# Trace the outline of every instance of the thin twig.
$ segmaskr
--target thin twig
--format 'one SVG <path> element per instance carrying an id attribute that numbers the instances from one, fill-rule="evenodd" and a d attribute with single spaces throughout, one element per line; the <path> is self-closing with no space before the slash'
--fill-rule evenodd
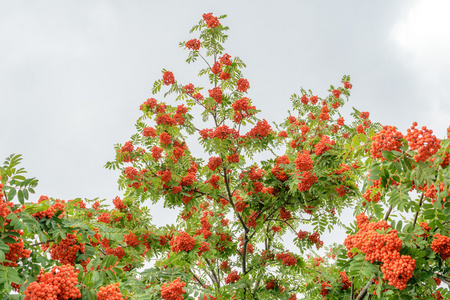
<path id="1" fill-rule="evenodd" d="M 388 219 L 390 214 L 391 214 L 393 207 L 391 204 L 390 207 L 388 209 L 388 211 L 387 211 L 385 216 L 384 219 L 386 222 Z"/>
<path id="2" fill-rule="evenodd" d="M 193 276 L 201 287 L 205 286 L 204 285 L 203 283 L 197 275 L 196 277 L 196 274 L 190 269 L 189 271 L 191 272 Z"/>
<path id="3" fill-rule="evenodd" d="M 417 221 L 418 216 L 421 206 L 423 202 L 424 197 L 424 193 L 422 193 L 419 203 L 419 207 L 417 213 L 416 211 L 413 223 L 413 226 L 414 228 Z"/>
<path id="4" fill-rule="evenodd" d="M 55 239 L 50 239 L 44 242 L 41 242 L 29 245 L 31 246 L 29 247 L 33 247 L 37 246 L 51 242 L 55 241 L 53 240 Z"/>
<path id="5" fill-rule="evenodd" d="M 355 300 L 360 300 L 364 298 L 367 293 L 368 290 L 372 283 L 374 278 L 376 277 L 374 276 L 373 275 L 361 291 L 358 296 Z"/>

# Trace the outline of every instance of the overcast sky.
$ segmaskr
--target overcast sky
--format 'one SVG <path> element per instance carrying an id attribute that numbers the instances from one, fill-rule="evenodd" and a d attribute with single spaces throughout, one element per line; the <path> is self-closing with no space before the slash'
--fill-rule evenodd
<path id="1" fill-rule="evenodd" d="M 225 46 L 230 56 L 238 56 L 248 64 L 244 74 L 251 84 L 249 95 L 262 112 L 258 117 L 280 122 L 290 107 L 290 95 L 303 87 L 325 97 L 329 84 L 338 85 L 343 74 L 351 75 L 353 85 L 352 96 L 348 105 L 371 113 L 372 121 L 399 127 L 404 133 L 414 120 L 432 129 L 442 138 L 450 122 L 450 102 L 448 92 L 450 84 L 450 20 L 447 15 L 450 10 L 450 2 L 445 0 L 363 1 L 215 1 L 0 1 L 0 160 L 12 153 L 23 153 L 23 165 L 30 175 L 39 179 L 37 195 L 46 195 L 67 200 L 78 197 L 111 199 L 121 194 L 117 189 L 118 172 L 103 169 L 105 162 L 114 158 L 113 144 L 126 142 L 135 131 L 134 122 L 140 116 L 139 105 L 151 96 L 152 82 L 161 77 L 161 69 L 166 68 L 174 72 L 176 79 L 183 83 L 196 82 L 195 75 L 201 65 L 185 65 L 187 52 L 178 47 L 178 42 L 198 37 L 188 33 L 205 12 L 229 15 L 222 23 L 230 27 L 229 39 Z M 157 209 L 153 213 L 157 223 L 168 216 Z"/>

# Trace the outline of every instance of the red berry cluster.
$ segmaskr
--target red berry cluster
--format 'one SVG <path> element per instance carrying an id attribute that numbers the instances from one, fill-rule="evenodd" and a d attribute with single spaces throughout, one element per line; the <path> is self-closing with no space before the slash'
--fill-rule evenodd
<path id="1" fill-rule="evenodd" d="M 318 156 L 326 152 L 326 151 L 330 150 L 332 145 L 335 145 L 335 141 L 333 141 L 327 136 L 322 136 L 321 139 L 321 141 L 314 146 L 315 148 L 315 154 Z"/>
<path id="2" fill-rule="evenodd" d="M 198 253 L 199 257 L 200 256 L 204 253 L 210 250 L 210 246 L 209 243 L 205 242 L 201 242 L 201 244 L 197 253 Z"/>
<path id="3" fill-rule="evenodd" d="M 139 245 L 139 242 L 132 232 L 131 233 L 131 230 L 129 234 L 124 236 L 124 241 L 128 246 L 135 247 Z"/>
<path id="4" fill-rule="evenodd" d="M 308 191 L 313 184 L 317 182 L 317 177 L 315 176 L 315 172 L 313 175 L 311 171 L 304 171 L 298 175 L 302 176 L 297 178 L 301 181 L 298 184 L 297 188 L 300 192 L 304 192 Z"/>
<path id="5" fill-rule="evenodd" d="M 166 300 L 183 300 L 184 298 L 182 295 L 187 292 L 183 289 L 186 284 L 185 282 L 181 282 L 180 278 L 178 276 L 177 279 L 173 281 L 166 285 L 165 283 L 162 285 L 161 290 L 161 299 Z"/>
<path id="6" fill-rule="evenodd" d="M 219 26 L 220 25 L 221 25 L 217 17 L 213 16 L 212 13 L 207 13 L 203 14 L 203 19 L 206 23 L 208 28 L 214 28 Z"/>
<path id="7" fill-rule="evenodd" d="M 291 253 L 288 252 L 284 253 L 280 253 L 276 254 L 276 259 L 280 260 L 282 263 L 283 264 L 287 266 L 292 266 L 297 264 L 297 258 Z"/>
<path id="8" fill-rule="evenodd" d="M 279 180 L 282 181 L 286 181 L 288 178 L 287 174 L 283 170 L 280 166 L 282 164 L 289 164 L 290 162 L 290 161 L 287 155 L 283 155 L 283 156 L 278 157 L 276 161 L 276 165 L 273 167 L 271 171 L 274 176 Z"/>
<path id="9" fill-rule="evenodd" d="M 320 295 L 322 295 L 323 299 L 327 299 L 326 298 L 325 296 L 329 294 L 329 289 L 327 289 L 327 287 L 331 287 L 331 285 L 329 281 L 325 282 L 322 282 L 321 287 Z"/>
<path id="10" fill-rule="evenodd" d="M 414 122 L 411 128 L 407 129 L 407 134 L 405 138 L 408 142 L 411 150 L 417 150 L 418 154 L 415 155 L 414 158 L 416 162 L 423 162 L 433 155 L 439 150 L 440 146 L 440 140 L 436 138 L 436 136 L 432 135 L 433 131 L 428 129 L 425 125 L 420 129 L 414 128 L 417 126 L 417 122 Z"/>
<path id="11" fill-rule="evenodd" d="M 174 236 L 170 241 L 169 243 L 171 246 L 171 251 L 175 252 L 186 251 L 191 251 L 194 247 L 196 243 L 196 239 L 191 236 L 187 233 L 183 231 L 178 231 L 178 235 Z"/>
<path id="12" fill-rule="evenodd" d="M 280 219 L 283 220 L 287 220 L 291 218 L 291 212 L 286 210 L 284 206 L 280 211 Z"/>
<path id="13" fill-rule="evenodd" d="M 347 89 L 352 89 L 352 84 L 347 81 L 344 81 L 343 85 L 344 83 L 344 88 Z"/>
<path id="14" fill-rule="evenodd" d="M 175 83 L 175 81 L 173 73 L 169 71 L 165 71 L 163 75 L 163 79 L 164 85 L 170 85 Z"/>
<path id="15" fill-rule="evenodd" d="M 106 223 L 106 224 L 110 223 L 111 219 L 110 218 L 110 213 L 104 212 L 106 213 L 102 213 L 97 219 L 98 222 Z"/>
<path id="16" fill-rule="evenodd" d="M 6 261 L 0 263 L 0 265 L 14 267 L 18 266 L 17 261 L 22 258 L 28 258 L 32 252 L 30 250 L 24 249 L 24 243 L 22 238 L 17 237 L 13 236 L 11 237 L 16 241 L 12 243 L 5 243 L 9 248 L 9 252 L 5 253 L 5 257 L 4 257 Z M 13 210 L 14 203 L 10 202 L 3 202 L 0 197 L 0 217 L 4 218 L 4 222 L 0 224 L 0 228 L 5 226 L 12 221 L 5 218 L 11 213 L 16 214 L 22 211 L 26 207 L 22 206 L 15 210 Z M 24 232 L 20 230 L 9 230 L 13 232 L 20 233 L 18 234 L 23 236 Z"/>
<path id="17" fill-rule="evenodd" d="M 432 296 L 433 298 L 438 300 L 442 300 L 444 299 L 440 291 L 436 291 L 436 292 L 432 294 Z"/>
<path id="18" fill-rule="evenodd" d="M 197 39 L 192 39 L 187 42 L 186 43 L 185 45 L 188 49 L 196 51 L 200 49 L 201 45 L 201 42 Z"/>
<path id="19" fill-rule="evenodd" d="M 232 270 L 231 269 L 229 265 L 228 260 L 224 260 L 220 265 L 220 269 L 226 271 Z"/>
<path id="20" fill-rule="evenodd" d="M 401 140 L 403 137 L 402 133 L 396 130 L 395 126 L 383 126 L 383 129 L 376 134 L 372 137 L 371 156 L 374 158 L 379 158 L 384 161 L 384 157 L 382 155 L 382 151 L 396 151 L 401 152 L 400 148 L 402 145 Z"/>
<path id="21" fill-rule="evenodd" d="M 53 244 L 50 249 L 51 259 L 60 261 L 63 265 L 74 265 L 75 261 L 78 251 L 83 254 L 85 250 L 85 243 L 80 243 L 79 245 L 76 234 L 67 234 L 65 239 L 61 240 L 61 242 L 57 244 Z"/>
<path id="22" fill-rule="evenodd" d="M 11 237 L 17 242 L 13 243 L 7 243 L 5 244 L 9 246 L 9 252 L 5 254 L 5 260 L 8 260 L 7 261 L 0 263 L 0 265 L 14 267 L 18 266 L 17 261 L 21 258 L 27 258 L 30 256 L 31 252 L 30 250 L 24 249 L 24 244 L 23 239 L 15 237 Z M 17 231 L 15 232 L 19 232 L 19 234 L 23 235 L 23 231 Z"/>
<path id="23" fill-rule="evenodd" d="M 225 283 L 228 284 L 233 283 L 239 280 L 240 280 L 241 277 L 238 274 L 236 270 L 232 271 L 225 279 Z"/>
<path id="24" fill-rule="evenodd" d="M 207 210 L 203 211 L 202 217 L 200 219 L 201 228 L 197 229 L 195 235 L 196 236 L 200 235 L 202 234 L 204 239 L 208 239 L 212 234 L 210 230 L 211 226 L 211 225 L 208 220 L 208 216 L 212 216 L 211 217 L 214 215 L 212 211 L 205 211 Z"/>
<path id="25" fill-rule="evenodd" d="M 277 283 L 276 279 L 272 279 L 272 280 L 266 282 L 265 285 L 266 290 L 271 290 L 275 288 L 275 286 Z"/>
<path id="26" fill-rule="evenodd" d="M 76 287 L 77 281 L 77 273 L 80 272 L 70 265 L 63 265 L 65 266 L 53 267 L 51 271 L 46 273 L 45 274 L 43 268 L 40 273 L 36 278 L 36 282 L 32 282 L 25 290 L 25 296 L 24 300 L 39 300 L 76 299 L 81 298 L 81 291 Z"/>
<path id="27" fill-rule="evenodd" d="M 301 240 L 305 238 L 309 235 L 309 232 L 301 230 L 297 233 L 297 237 Z"/>
<path id="28" fill-rule="evenodd" d="M 127 207 L 119 197 L 118 196 L 113 199 L 113 203 L 116 209 L 121 210 L 125 209 Z"/>
<path id="29" fill-rule="evenodd" d="M 207 166 L 209 170 L 214 171 L 222 165 L 222 159 L 219 157 L 210 157 L 208 162 Z"/>
<path id="30" fill-rule="evenodd" d="M 314 244 L 315 244 L 317 249 L 318 249 L 323 246 L 324 242 L 320 240 L 320 236 L 318 232 L 314 232 L 307 238 Z"/>
<path id="31" fill-rule="evenodd" d="M 377 203 L 380 200 L 382 193 L 383 192 L 379 191 L 373 194 L 373 191 L 376 189 L 380 189 L 381 181 L 381 179 L 377 180 L 373 180 L 372 182 L 372 186 L 367 187 L 364 194 L 361 196 L 368 202 L 373 202 Z"/>
<path id="32" fill-rule="evenodd" d="M 434 239 L 431 245 L 431 249 L 435 252 L 440 254 L 440 255 L 443 260 L 447 260 L 450 256 L 450 237 L 445 236 L 438 234 L 433 235 Z"/>
<path id="33" fill-rule="evenodd" d="M 264 119 L 262 121 L 258 121 L 257 124 L 243 137 L 252 138 L 256 138 L 260 140 L 264 137 L 266 137 L 272 133 L 273 131 L 269 123 Z"/>
<path id="34" fill-rule="evenodd" d="M 234 113 L 233 121 L 238 124 L 244 118 L 246 118 L 254 114 L 255 112 L 256 107 L 254 106 L 250 106 L 249 101 L 251 100 L 246 97 L 236 100 L 232 105 L 232 106 Z M 253 109 L 253 112 L 248 111 Z"/>
<path id="35" fill-rule="evenodd" d="M 122 247 L 118 246 L 117 247 L 113 249 L 109 247 L 105 247 L 105 253 L 108 255 L 112 255 L 116 256 L 120 261 L 125 255 L 125 251 Z"/>
<path id="36" fill-rule="evenodd" d="M 407 255 L 400 255 L 400 250 L 403 242 L 398 237 L 395 229 L 388 231 L 390 228 L 386 221 L 370 222 L 363 212 L 357 218 L 357 225 L 359 230 L 355 236 L 348 235 L 343 244 L 349 249 L 347 254 L 350 258 L 355 255 L 349 251 L 356 248 L 366 255 L 365 259 L 373 263 L 376 261 L 382 262 L 381 269 L 384 274 L 384 279 L 388 280 L 390 285 L 394 286 L 400 290 L 404 289 L 408 280 L 413 276 L 413 272 L 415 268 L 415 260 Z M 383 230 L 388 232 L 385 234 L 378 233 L 377 230 Z"/>
<path id="37" fill-rule="evenodd" d="M 222 104 L 223 95 L 222 91 L 220 87 L 216 87 L 208 91 L 209 93 L 209 97 L 212 97 L 218 104 Z"/>
<path id="38" fill-rule="evenodd" d="M 297 157 L 294 161 L 297 170 L 304 171 L 308 171 L 312 170 L 313 166 L 313 162 L 311 159 L 309 151 L 302 151 L 301 153 L 300 151 Z"/>
<path id="39" fill-rule="evenodd" d="M 346 290 L 350 288 L 351 286 L 351 282 L 346 274 L 345 270 L 344 272 L 343 270 L 341 273 L 340 271 L 341 282 L 343 286 L 342 286 L 341 290 Z"/>
<path id="40" fill-rule="evenodd" d="M 249 87 L 249 83 L 247 79 L 242 78 L 237 81 L 237 90 L 242 92 L 246 92 Z"/>
<path id="41" fill-rule="evenodd" d="M 97 300 L 123 300 L 125 299 L 122 295 L 119 288 L 119 283 L 115 283 L 117 284 L 111 284 L 104 287 L 100 287 L 100 288 L 97 294 Z"/>
<path id="42" fill-rule="evenodd" d="M 49 218 L 50 220 L 57 211 L 61 211 L 62 212 L 59 216 L 61 219 L 64 215 L 65 207 L 65 201 L 63 200 L 56 199 L 54 204 L 46 210 L 42 211 L 33 214 L 31 215 L 37 219 L 41 219 L 45 217 Z M 45 201 L 49 199 L 47 196 L 41 196 L 38 201 L 38 203 Z"/>

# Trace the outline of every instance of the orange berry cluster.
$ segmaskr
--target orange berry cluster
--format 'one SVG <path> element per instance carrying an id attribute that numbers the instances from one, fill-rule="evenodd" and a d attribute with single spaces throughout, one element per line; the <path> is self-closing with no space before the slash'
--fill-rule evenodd
<path id="1" fill-rule="evenodd" d="M 436 292 L 432 294 L 432 297 L 438 300 L 442 300 L 444 299 L 440 291 L 436 291 Z"/>
<path id="2" fill-rule="evenodd" d="M 50 220 L 57 211 L 62 211 L 62 213 L 58 216 L 63 218 L 63 214 L 65 210 L 65 201 L 63 200 L 56 199 L 54 204 L 49 208 L 47 210 L 38 212 L 31 215 L 37 219 L 41 219 L 45 217 L 49 218 Z M 46 196 L 41 196 L 38 201 L 38 203 L 50 199 Z"/>
<path id="3" fill-rule="evenodd" d="M 169 243 L 171 246 L 171 251 L 176 252 L 185 251 L 189 251 L 193 249 L 196 243 L 196 239 L 191 236 L 187 233 L 183 231 L 178 231 L 178 235 L 172 238 Z"/>
<path id="4" fill-rule="evenodd" d="M 139 242 L 132 232 L 131 233 L 131 230 L 129 234 L 124 236 L 124 241 L 128 246 L 135 247 L 139 245 Z"/>
<path id="5" fill-rule="evenodd" d="M 89 235 L 88 238 L 92 246 L 95 247 L 99 244 L 100 244 L 102 238 L 99 232 L 99 229 L 98 228 L 94 228 L 95 233 L 94 237 L 97 241 L 98 242 L 94 242 L 94 239 L 93 241 Z"/>
<path id="6" fill-rule="evenodd" d="M 119 283 L 115 283 L 117 284 L 112 284 L 108 285 L 105 287 L 100 287 L 99 291 L 97 294 L 97 300 L 121 300 L 125 299 L 122 295 L 119 288 Z"/>
<path id="7" fill-rule="evenodd" d="M 16 237 L 12 237 L 13 239 L 17 241 L 18 242 L 12 243 L 6 243 L 9 247 L 9 252 L 5 254 L 5 262 L 0 263 L 0 265 L 14 267 L 18 266 L 17 261 L 21 258 L 27 258 L 30 256 L 31 252 L 30 250 L 24 249 L 24 243 L 22 239 Z M 23 232 L 19 231 L 20 234 L 23 234 Z"/>
<path id="8" fill-rule="evenodd" d="M 304 171 L 308 171 L 312 170 L 313 166 L 313 162 L 311 159 L 309 151 L 302 151 L 301 153 L 300 151 L 297 157 L 294 161 L 297 170 Z"/>
<path id="9" fill-rule="evenodd" d="M 238 123 L 244 118 L 246 118 L 254 114 L 255 112 L 256 107 L 249 104 L 250 99 L 246 98 L 248 97 L 243 97 L 243 98 L 236 100 L 232 105 L 234 112 L 233 122 Z M 249 110 L 253 110 L 253 112 L 249 112 Z"/>
<path id="10" fill-rule="evenodd" d="M 181 295 L 186 292 L 183 288 L 186 284 L 185 282 L 181 282 L 180 278 L 178 277 L 177 279 L 171 282 L 167 285 L 164 283 L 161 288 L 161 299 L 166 300 L 182 300 L 185 298 Z"/>
<path id="11" fill-rule="evenodd" d="M 374 158 L 381 158 L 382 161 L 384 158 L 382 155 L 382 151 L 396 151 L 400 152 L 400 148 L 402 145 L 401 140 L 403 137 L 402 133 L 396 130 L 395 126 L 382 126 L 384 128 L 371 138 L 373 142 L 371 148 L 371 156 Z"/>
<path id="12" fill-rule="evenodd" d="M 298 178 L 300 181 L 298 184 L 297 188 L 300 192 L 304 192 L 309 190 L 312 185 L 317 182 L 318 179 L 315 175 L 315 173 L 313 174 L 312 175 L 310 171 L 305 171 L 301 173 L 298 174 L 302 177 L 298 177 Z"/>
<path id="13" fill-rule="evenodd" d="M 432 135 L 433 131 L 428 129 L 425 125 L 420 129 L 414 128 L 417 126 L 417 122 L 414 122 L 410 129 L 407 129 L 407 134 L 405 138 L 408 142 L 411 150 L 417 150 L 418 154 L 414 156 L 415 162 L 423 162 L 433 155 L 439 150 L 440 146 L 440 140 L 436 138 L 436 136 Z"/>
<path id="14" fill-rule="evenodd" d="M 327 287 L 331 287 L 330 282 L 328 281 L 326 282 L 322 282 L 321 287 L 320 295 L 322 295 L 323 299 L 327 299 L 326 298 L 325 296 L 329 294 L 329 289 L 327 289 Z"/>
<path id="15" fill-rule="evenodd" d="M 25 296 L 24 300 L 39 300 L 76 299 L 81 298 L 81 291 L 76 287 L 77 281 L 77 273 L 80 272 L 70 265 L 63 265 L 65 266 L 53 267 L 51 271 L 44 273 L 43 268 L 37 277 L 36 282 L 32 282 L 25 290 Z"/>
<path id="16" fill-rule="evenodd" d="M 276 259 L 280 260 L 282 263 L 283 264 L 287 266 L 292 266 L 297 264 L 297 258 L 292 254 L 288 252 L 286 253 L 280 253 L 276 254 Z"/>
<path id="17" fill-rule="evenodd" d="M 233 283 L 239 280 L 240 280 L 240 276 L 238 274 L 236 270 L 232 271 L 225 279 L 225 283 L 228 284 Z"/>
<path id="18" fill-rule="evenodd" d="M 117 247 L 113 249 L 109 247 L 105 247 L 105 251 L 107 255 L 112 255 L 116 256 L 120 261 L 125 255 L 125 251 L 122 247 L 118 246 Z"/>
<path id="19" fill-rule="evenodd" d="M 380 189 L 381 179 L 378 180 L 372 180 L 372 184 L 374 185 L 367 187 L 367 188 L 365 192 L 362 196 L 367 202 L 373 202 L 377 203 L 380 200 L 382 193 L 381 191 L 377 192 L 373 195 L 372 194 L 372 193 L 374 189 Z"/>
<path id="20" fill-rule="evenodd" d="M 346 290 L 350 288 L 351 286 L 351 282 L 346 274 L 345 270 L 344 272 L 343 270 L 341 273 L 340 271 L 341 282 L 343 286 L 342 286 L 341 290 Z"/>
<path id="21" fill-rule="evenodd" d="M 277 283 L 275 279 L 273 279 L 271 280 L 266 282 L 265 285 L 266 290 L 271 290 L 275 288 L 275 284 Z"/>
<path id="22" fill-rule="evenodd" d="M 125 209 L 127 207 L 126 204 L 124 204 L 122 200 L 121 200 L 118 196 L 113 199 L 113 204 L 114 204 L 116 209 L 121 210 Z"/>
<path id="23" fill-rule="evenodd" d="M 318 249 L 323 246 L 324 242 L 320 240 L 320 236 L 318 232 L 313 232 L 312 234 L 308 236 L 308 239 L 314 244 L 315 244 L 317 249 Z"/>
<path id="24" fill-rule="evenodd" d="M 52 259 L 60 261 L 63 264 L 74 265 L 75 261 L 78 251 L 80 251 L 80 253 L 84 253 L 85 249 L 85 243 L 80 243 L 79 245 L 76 234 L 67 234 L 65 239 L 61 240 L 61 242 L 57 244 L 53 244 L 50 249 L 51 257 Z"/>
<path id="25" fill-rule="evenodd" d="M 321 137 L 321 141 L 314 146 L 315 150 L 315 154 L 318 156 L 322 154 L 331 149 L 331 146 L 335 145 L 335 141 L 332 141 L 329 137 L 324 135 L 324 136 Z"/>
<path id="26" fill-rule="evenodd" d="M 391 230 L 385 234 L 378 233 L 377 230 L 383 230 L 387 231 L 390 227 L 385 220 L 377 222 L 370 222 L 363 212 L 357 218 L 357 225 L 359 230 L 355 236 L 348 235 L 344 243 L 348 250 L 347 256 L 351 257 L 355 256 L 349 251 L 356 248 L 366 255 L 365 259 L 373 263 L 376 261 L 382 262 L 381 269 L 384 274 L 384 279 L 389 281 L 390 285 L 394 286 L 400 290 L 404 289 L 408 280 L 412 277 L 415 266 L 415 260 L 406 255 L 400 255 L 400 250 L 403 242 L 398 238 L 396 229 Z"/>
<path id="27" fill-rule="evenodd" d="M 18 266 L 17 261 L 21 258 L 28 258 L 32 251 L 24 249 L 24 243 L 22 239 L 17 237 L 11 236 L 16 241 L 13 243 L 6 243 L 9 247 L 9 252 L 5 254 L 5 261 L 0 263 L 0 265 L 14 267 Z M 12 221 L 5 218 L 11 213 L 17 214 L 23 210 L 26 206 L 22 206 L 15 210 L 13 210 L 14 203 L 10 202 L 2 202 L 0 197 L 0 217 L 4 218 L 4 222 L 0 223 L 0 227 L 4 227 Z M 10 231 L 19 233 L 21 235 L 25 234 L 20 230 L 10 230 Z"/>
<path id="28" fill-rule="evenodd" d="M 423 231 L 428 232 L 430 232 L 431 228 L 428 224 L 428 223 L 423 222 L 419 222 L 419 225 Z M 420 235 L 421 237 L 426 238 L 428 237 L 428 234 L 427 233 L 423 233 L 425 234 Z"/>
<path id="29" fill-rule="evenodd" d="M 434 239 L 431 245 L 431 249 L 435 252 L 440 254 L 443 260 L 447 260 L 450 256 L 450 238 L 439 234 L 437 234 L 433 235 Z"/>
<path id="30" fill-rule="evenodd" d="M 8 216 L 12 211 L 13 213 L 12 208 L 14 205 L 14 203 L 10 202 L 1 202 L 0 200 L 0 217 L 5 218 L 5 223 L 0 225 L 6 226 L 8 222 L 8 220 L 6 220 L 6 216 Z"/>
<path id="31" fill-rule="evenodd" d="M 280 211 L 280 219 L 283 220 L 287 220 L 291 218 L 291 212 L 286 210 L 286 209 L 284 206 Z"/>

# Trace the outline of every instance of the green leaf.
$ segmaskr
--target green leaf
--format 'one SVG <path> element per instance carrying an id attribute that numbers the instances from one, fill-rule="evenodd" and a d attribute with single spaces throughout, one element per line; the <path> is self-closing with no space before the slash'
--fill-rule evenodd
<path id="1" fill-rule="evenodd" d="M 22 204 L 24 204 L 24 198 L 23 191 L 21 190 L 19 190 L 17 194 L 19 202 Z"/>
<path id="2" fill-rule="evenodd" d="M 8 193 L 7 196 L 8 200 L 11 201 L 12 201 L 13 197 L 14 198 L 16 194 L 16 189 L 12 188 L 11 188 Z"/>
<path id="3" fill-rule="evenodd" d="M 0 250 L 7 252 L 9 252 L 9 247 L 6 243 L 1 240 L 0 241 Z"/>
<path id="4" fill-rule="evenodd" d="M 22 279 L 18 276 L 17 270 L 14 268 L 8 268 L 7 270 L 7 274 L 9 281 L 17 284 L 21 284 L 23 283 Z"/>

